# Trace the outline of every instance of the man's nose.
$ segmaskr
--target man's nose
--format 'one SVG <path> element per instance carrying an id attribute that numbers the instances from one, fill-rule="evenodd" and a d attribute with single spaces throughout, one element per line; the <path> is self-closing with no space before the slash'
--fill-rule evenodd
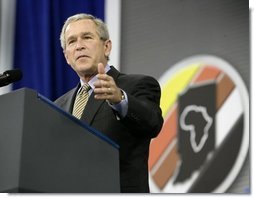
<path id="1" fill-rule="evenodd" d="M 80 50 L 85 49 L 85 45 L 82 39 L 78 39 L 77 42 L 76 46 L 76 50 Z"/>

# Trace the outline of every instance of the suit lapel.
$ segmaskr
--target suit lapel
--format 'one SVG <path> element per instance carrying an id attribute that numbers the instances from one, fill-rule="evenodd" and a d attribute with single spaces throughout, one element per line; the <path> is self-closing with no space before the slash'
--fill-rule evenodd
<path id="1" fill-rule="evenodd" d="M 91 96 L 90 96 L 84 111 L 82 115 L 81 120 L 83 120 L 89 124 L 91 124 L 92 121 L 94 117 L 98 111 L 105 101 L 106 100 L 98 100 L 94 99 L 94 93 L 92 93 Z"/>
<path id="2" fill-rule="evenodd" d="M 116 81 L 118 77 L 120 74 L 120 73 L 115 67 L 111 66 L 109 67 L 112 69 L 109 70 L 107 74 L 114 78 L 115 82 Z"/>
<path id="3" fill-rule="evenodd" d="M 91 96 L 90 96 L 85 109 L 82 115 L 81 120 L 83 120 L 89 124 L 91 124 L 94 118 L 99 110 L 106 101 L 104 100 L 98 100 L 94 99 L 94 93 L 92 92 Z M 116 70 L 112 65 L 111 68 L 108 72 L 107 74 L 113 77 L 116 82 L 117 76 L 120 74 L 118 70 Z"/>

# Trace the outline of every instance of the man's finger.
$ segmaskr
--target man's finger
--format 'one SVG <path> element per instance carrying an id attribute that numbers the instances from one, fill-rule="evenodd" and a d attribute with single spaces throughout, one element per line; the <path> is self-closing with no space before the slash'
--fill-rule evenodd
<path id="1" fill-rule="evenodd" d="M 105 74 L 105 68 L 103 64 L 101 63 L 99 63 L 98 66 L 98 73 L 101 74 Z"/>

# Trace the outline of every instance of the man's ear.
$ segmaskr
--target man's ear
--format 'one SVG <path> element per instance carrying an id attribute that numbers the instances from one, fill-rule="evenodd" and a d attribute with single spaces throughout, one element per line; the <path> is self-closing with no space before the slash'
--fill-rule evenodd
<path id="1" fill-rule="evenodd" d="M 106 40 L 104 44 L 105 56 L 108 57 L 109 57 L 111 51 L 112 45 L 112 44 L 111 40 Z"/>

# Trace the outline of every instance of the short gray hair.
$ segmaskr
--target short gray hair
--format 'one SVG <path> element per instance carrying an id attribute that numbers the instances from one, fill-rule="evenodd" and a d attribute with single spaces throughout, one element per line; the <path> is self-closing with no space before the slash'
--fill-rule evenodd
<path id="1" fill-rule="evenodd" d="M 77 14 L 70 17 L 66 20 L 63 26 L 60 37 L 61 46 L 65 51 L 66 47 L 65 32 L 68 25 L 73 22 L 85 19 L 89 19 L 93 21 L 95 24 L 97 28 L 97 30 L 96 30 L 101 40 L 105 41 L 109 39 L 109 36 L 108 29 L 105 23 L 100 19 L 93 16 L 93 15 L 81 13 L 82 14 Z"/>

